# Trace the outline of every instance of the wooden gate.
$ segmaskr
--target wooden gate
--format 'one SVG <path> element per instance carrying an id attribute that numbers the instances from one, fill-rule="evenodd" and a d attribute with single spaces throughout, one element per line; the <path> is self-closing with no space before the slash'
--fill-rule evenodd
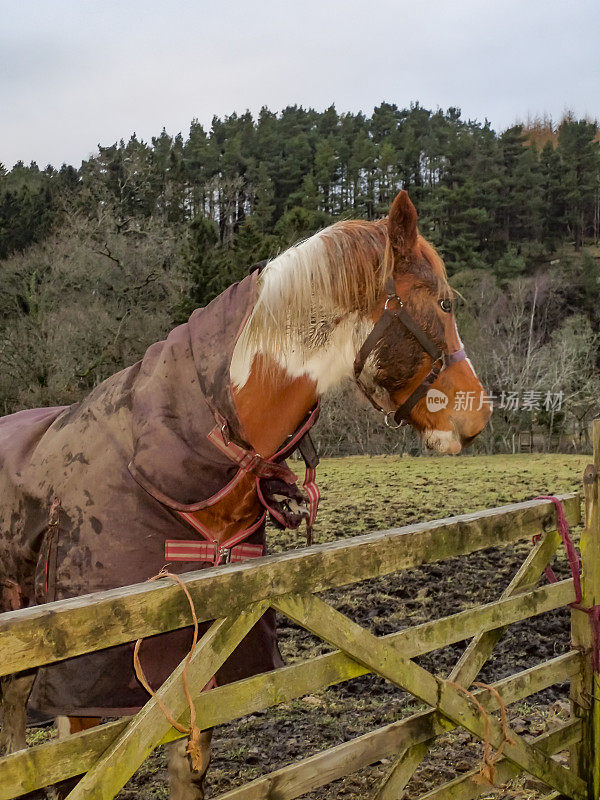
<path id="1" fill-rule="evenodd" d="M 184 578 L 201 621 L 216 620 L 198 645 L 187 670 L 200 728 L 212 727 L 373 671 L 425 703 L 429 709 L 259 778 L 220 796 L 220 800 L 290 800 L 385 758 L 396 758 L 383 784 L 372 789 L 373 800 L 396 800 L 436 737 L 458 725 L 504 752 L 498 764 L 498 781 L 502 782 L 525 770 L 549 786 L 548 799 L 561 795 L 578 800 L 600 797 L 600 687 L 590 615 L 583 610 L 572 610 L 573 650 L 542 663 L 474 693 L 486 715 L 460 687 L 470 687 L 507 625 L 565 606 L 575 600 L 573 579 L 537 586 L 540 575 L 560 544 L 555 506 L 548 500 L 535 500 L 467 515 L 380 532 L 245 563 L 187 574 Z M 142 584 L 0 615 L 0 676 L 191 624 L 190 610 L 181 589 L 165 579 L 149 584 Z M 529 539 L 539 533 L 541 537 L 497 601 L 381 637 L 374 636 L 317 596 L 323 591 L 440 560 Z M 114 797 L 154 748 L 180 736 L 166 720 L 154 698 L 137 715 L 0 758 L 0 800 L 7 800 L 74 775 L 84 775 L 69 800 L 107 800 Z M 205 692 L 203 687 L 269 605 L 336 648 L 335 652 Z M 571 680 L 573 716 L 562 726 L 531 741 L 503 728 L 493 710 L 566 680 Z M 594 428 L 595 464 L 586 470 L 586 529 L 582 537 L 584 592 L 582 606 L 593 608 L 600 593 L 600 526 L 597 469 L 600 463 L 600 422 Z M 437 677 L 413 662 L 415 657 L 467 639 L 472 640 L 447 679 Z M 182 723 L 190 719 L 180 682 L 181 664 L 157 693 Z M 423 796 L 433 798 L 473 798 L 486 791 L 466 774 Z M 561 498 L 570 525 L 580 522 L 580 502 L 577 494 Z M 550 757 L 568 747 L 572 754 L 570 770 Z M 225 607 L 230 616 L 219 617 Z"/>

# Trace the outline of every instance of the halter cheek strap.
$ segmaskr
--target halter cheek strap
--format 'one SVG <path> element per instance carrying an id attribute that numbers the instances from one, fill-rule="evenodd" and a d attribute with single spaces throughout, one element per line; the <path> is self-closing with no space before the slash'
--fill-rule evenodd
<path id="1" fill-rule="evenodd" d="M 363 369 L 368 357 L 382 339 L 391 323 L 397 318 L 418 342 L 422 348 L 433 360 L 432 368 L 426 377 L 404 402 L 395 411 L 393 417 L 397 427 L 408 424 L 410 412 L 419 400 L 425 396 L 443 369 L 466 358 L 466 354 L 463 348 L 445 354 L 406 310 L 403 302 L 396 292 L 395 284 L 392 278 L 388 278 L 386 285 L 387 297 L 383 313 L 362 345 L 354 361 L 354 373 L 356 382 L 363 393 L 376 409 L 385 414 L 386 425 L 390 416 L 375 400 L 360 378 Z M 390 302 L 395 302 L 398 306 L 393 310 L 389 309 Z"/>

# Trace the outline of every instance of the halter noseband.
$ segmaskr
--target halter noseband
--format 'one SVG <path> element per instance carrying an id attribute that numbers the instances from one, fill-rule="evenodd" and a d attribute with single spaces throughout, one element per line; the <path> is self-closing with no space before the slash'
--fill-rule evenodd
<path id="1" fill-rule="evenodd" d="M 363 393 L 375 408 L 385 415 L 385 422 L 388 427 L 398 427 L 408 424 L 410 411 L 427 393 L 443 369 L 466 358 L 466 354 L 463 347 L 451 353 L 444 353 L 407 311 L 401 298 L 397 295 L 394 281 L 390 276 L 386 283 L 387 297 L 383 312 L 357 354 L 354 363 L 354 373 L 356 382 Z M 393 414 L 393 419 L 396 425 L 392 426 L 389 421 L 392 412 L 387 413 L 374 399 L 361 380 L 360 376 L 368 357 L 383 337 L 387 329 L 394 319 L 398 319 L 414 337 L 433 361 L 431 369 L 422 382 L 396 410 Z M 392 311 L 389 306 L 392 301 L 397 301 L 398 307 Z"/>

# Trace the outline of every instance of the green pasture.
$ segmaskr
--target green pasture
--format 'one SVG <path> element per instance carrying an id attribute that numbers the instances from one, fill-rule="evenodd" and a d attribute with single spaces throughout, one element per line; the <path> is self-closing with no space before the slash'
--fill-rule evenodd
<path id="1" fill-rule="evenodd" d="M 315 541 L 323 542 L 376 530 L 461 514 L 534 498 L 539 494 L 559 493 L 580 490 L 583 471 L 592 455 L 539 454 L 441 457 L 361 456 L 323 459 L 316 473 L 322 496 L 315 532 Z M 302 544 L 304 532 L 303 528 L 296 532 L 270 530 L 270 551 L 279 551 Z M 302 462 L 291 462 L 292 467 L 302 475 Z"/>

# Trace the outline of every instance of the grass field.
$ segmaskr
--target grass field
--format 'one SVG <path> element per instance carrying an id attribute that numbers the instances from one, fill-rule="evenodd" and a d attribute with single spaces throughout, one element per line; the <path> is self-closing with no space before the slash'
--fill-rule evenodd
<path id="1" fill-rule="evenodd" d="M 440 457 L 417 458 L 390 456 L 363 456 L 323 459 L 318 469 L 318 482 L 323 496 L 315 529 L 316 540 L 322 542 L 376 530 L 465 513 L 533 498 L 540 494 L 561 493 L 580 489 L 583 470 L 592 457 L 555 454 Z M 272 550 L 285 549 L 302 541 L 301 533 L 273 531 L 269 541 Z M 295 462 L 290 466 L 302 473 L 301 464 Z"/>

